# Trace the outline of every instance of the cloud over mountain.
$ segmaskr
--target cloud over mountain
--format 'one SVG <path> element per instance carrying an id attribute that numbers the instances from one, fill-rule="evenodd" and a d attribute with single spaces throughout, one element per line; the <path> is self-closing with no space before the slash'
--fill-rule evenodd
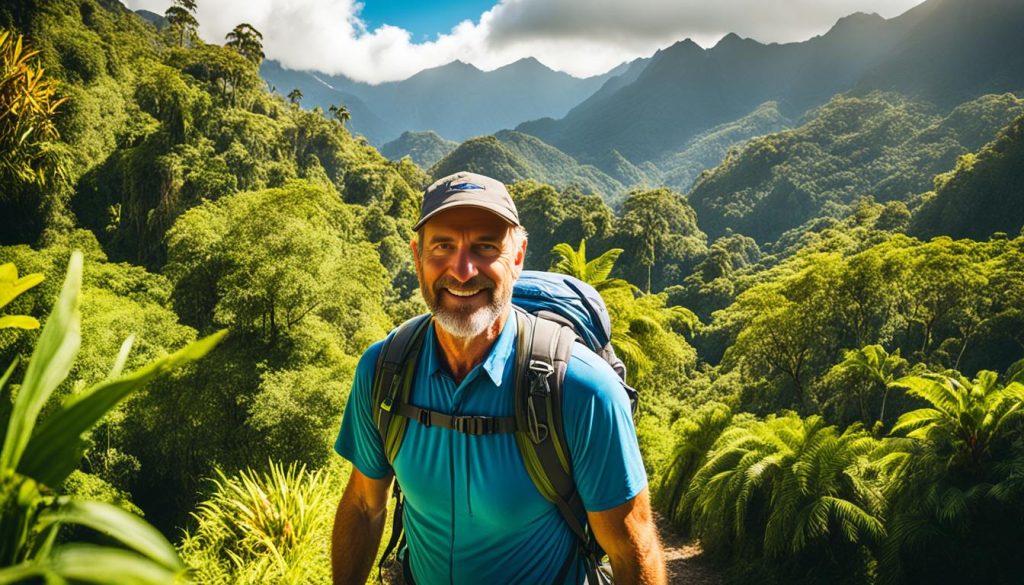
<path id="1" fill-rule="evenodd" d="M 223 42 L 224 35 L 240 22 L 249 22 L 264 34 L 265 53 L 289 68 L 320 71 L 374 83 L 406 78 L 422 69 L 439 66 L 457 59 L 487 71 L 532 55 L 549 67 L 582 77 L 601 73 L 622 62 L 651 53 L 687 36 L 707 47 L 729 31 L 765 42 L 799 41 L 826 31 L 837 19 L 855 11 L 876 12 L 889 18 L 917 4 L 920 0 L 682 0 L 501 0 L 474 20 L 465 20 L 427 42 L 415 42 L 410 32 L 388 24 L 369 30 L 360 17 L 362 3 L 352 0 L 219 0 L 199 3 L 200 35 L 209 42 Z M 170 0 L 124 0 L 128 8 L 164 12 Z"/>

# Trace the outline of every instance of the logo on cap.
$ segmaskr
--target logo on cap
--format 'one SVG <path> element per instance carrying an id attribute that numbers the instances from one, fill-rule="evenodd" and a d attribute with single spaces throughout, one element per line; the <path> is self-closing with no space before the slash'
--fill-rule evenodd
<path id="1" fill-rule="evenodd" d="M 466 182 L 462 183 L 452 184 L 447 188 L 450 190 L 484 190 L 485 188 L 481 186 L 471 183 Z"/>

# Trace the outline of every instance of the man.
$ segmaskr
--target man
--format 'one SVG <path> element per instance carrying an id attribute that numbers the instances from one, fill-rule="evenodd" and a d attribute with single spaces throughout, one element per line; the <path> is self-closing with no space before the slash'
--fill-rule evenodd
<path id="1" fill-rule="evenodd" d="M 561 573 L 565 583 L 580 583 L 584 578 L 574 535 L 554 504 L 543 498 L 528 475 L 512 434 L 473 436 L 411 420 L 392 466 L 388 461 L 372 415 L 371 396 L 375 366 L 382 342 L 373 345 L 360 360 L 335 449 L 354 466 L 337 511 L 332 541 L 332 562 L 335 584 L 365 583 L 379 548 L 391 481 L 396 477 L 406 498 L 404 517 L 408 546 L 406 565 L 415 583 L 551 583 Z M 509 416 L 512 410 L 517 319 L 510 319 L 512 287 L 522 270 L 527 243 L 514 203 L 502 183 L 473 173 L 457 173 L 436 182 L 426 190 L 412 248 L 422 295 L 432 314 L 417 364 L 409 403 L 453 415 Z M 607 362 L 576 343 L 565 375 L 563 417 L 574 480 L 585 507 L 587 521 L 602 548 L 608 553 L 617 583 L 665 583 L 664 561 L 651 515 L 647 485 L 628 402 Z"/>

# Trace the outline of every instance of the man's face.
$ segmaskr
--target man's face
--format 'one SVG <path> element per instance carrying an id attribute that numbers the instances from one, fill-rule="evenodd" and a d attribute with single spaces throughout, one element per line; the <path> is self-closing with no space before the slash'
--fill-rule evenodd
<path id="1" fill-rule="evenodd" d="M 478 208 L 460 207 L 443 212 L 432 218 L 422 228 L 422 251 L 417 242 L 412 242 L 422 296 L 440 326 L 454 337 L 471 338 L 480 335 L 504 313 L 510 302 L 514 283 L 522 268 L 525 252 L 525 240 L 516 246 L 511 225 L 492 213 Z"/>

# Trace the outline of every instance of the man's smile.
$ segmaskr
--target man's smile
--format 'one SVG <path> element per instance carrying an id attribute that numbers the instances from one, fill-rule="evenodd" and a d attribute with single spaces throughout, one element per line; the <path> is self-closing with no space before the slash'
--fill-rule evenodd
<path id="1" fill-rule="evenodd" d="M 483 291 L 485 289 L 480 289 L 464 290 L 445 288 L 444 290 L 451 294 L 455 296 L 464 298 L 473 296 Z"/>

